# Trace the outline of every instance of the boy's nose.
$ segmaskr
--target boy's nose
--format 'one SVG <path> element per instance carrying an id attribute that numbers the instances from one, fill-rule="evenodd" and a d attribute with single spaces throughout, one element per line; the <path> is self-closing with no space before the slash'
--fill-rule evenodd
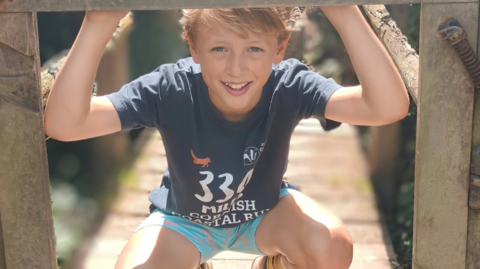
<path id="1" fill-rule="evenodd" d="M 247 66 L 246 65 L 246 60 L 244 56 L 240 54 L 231 54 L 228 58 L 227 67 L 226 65 L 226 70 L 225 70 L 227 74 L 233 77 L 240 77 L 247 74 L 248 70 Z"/>

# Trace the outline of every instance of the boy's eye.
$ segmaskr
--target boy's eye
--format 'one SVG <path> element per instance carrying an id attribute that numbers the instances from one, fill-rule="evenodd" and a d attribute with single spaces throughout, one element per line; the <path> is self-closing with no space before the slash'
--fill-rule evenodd
<path id="1" fill-rule="evenodd" d="M 252 47 L 249 49 L 253 52 L 259 52 L 262 50 L 260 48 L 256 47 Z"/>
<path id="2" fill-rule="evenodd" d="M 224 47 L 216 47 L 211 50 L 217 52 L 221 52 L 225 51 L 225 48 Z"/>

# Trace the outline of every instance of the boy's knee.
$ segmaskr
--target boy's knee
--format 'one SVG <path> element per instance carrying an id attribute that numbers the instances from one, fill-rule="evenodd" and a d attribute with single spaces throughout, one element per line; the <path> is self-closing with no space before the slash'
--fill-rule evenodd
<path id="1" fill-rule="evenodd" d="M 337 228 L 331 229 L 329 230 L 330 234 L 330 238 L 327 243 L 326 247 L 322 246 L 317 247 L 316 253 L 310 253 L 311 259 L 314 261 L 315 265 L 310 268 L 348 269 L 352 262 L 353 254 L 353 243 L 348 230 L 342 226 Z"/>
<path id="2" fill-rule="evenodd" d="M 353 257 L 353 242 L 349 233 L 347 229 L 344 226 L 337 228 L 331 230 L 332 238 L 329 248 L 330 253 L 329 257 L 332 267 L 328 268 L 348 269 L 351 264 Z"/>
<path id="3" fill-rule="evenodd" d="M 341 227 L 329 230 L 329 234 L 325 235 L 325 233 L 320 230 L 320 231 L 310 233 L 310 236 L 303 238 L 301 246 L 287 255 L 287 259 L 293 264 L 301 268 L 324 269 L 348 269 L 351 263 L 353 256 L 353 244 L 350 235 L 345 227 Z"/>

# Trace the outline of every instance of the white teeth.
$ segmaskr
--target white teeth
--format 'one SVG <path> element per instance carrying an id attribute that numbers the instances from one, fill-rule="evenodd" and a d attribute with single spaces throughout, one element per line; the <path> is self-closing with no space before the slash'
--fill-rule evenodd
<path id="1" fill-rule="evenodd" d="M 244 87 L 244 86 L 248 84 L 249 83 L 239 84 L 234 84 L 224 83 L 228 86 L 235 90 L 239 90 Z"/>

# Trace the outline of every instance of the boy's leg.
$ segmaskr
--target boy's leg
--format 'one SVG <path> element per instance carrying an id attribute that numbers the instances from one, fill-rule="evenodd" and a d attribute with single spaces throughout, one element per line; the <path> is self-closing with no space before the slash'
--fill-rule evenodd
<path id="1" fill-rule="evenodd" d="M 261 221 L 256 232 L 256 244 L 260 251 L 267 255 L 271 256 L 282 255 L 280 258 L 283 269 L 345 269 L 349 267 L 352 261 L 353 251 L 352 241 L 349 232 L 343 225 L 339 219 L 308 197 L 297 191 L 290 191 L 291 195 L 287 195 L 280 200 L 275 207 L 268 212 Z"/>
<path id="2" fill-rule="evenodd" d="M 173 268 L 184 269 L 196 269 L 200 261 L 200 255 L 196 246 L 184 236 L 179 233 L 167 228 L 159 226 L 147 226 L 134 234 L 122 251 L 115 266 L 115 269 L 169 269 Z"/>

